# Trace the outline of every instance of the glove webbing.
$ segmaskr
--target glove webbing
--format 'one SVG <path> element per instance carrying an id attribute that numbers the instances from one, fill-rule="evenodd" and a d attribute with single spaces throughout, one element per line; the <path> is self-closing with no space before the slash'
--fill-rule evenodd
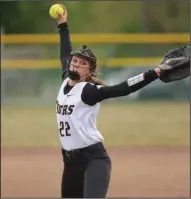
<path id="1" fill-rule="evenodd" d="M 177 48 L 166 53 L 167 54 L 163 57 L 168 58 L 172 58 L 177 57 L 186 56 L 185 51 L 187 47 L 188 46 L 184 46 Z"/>

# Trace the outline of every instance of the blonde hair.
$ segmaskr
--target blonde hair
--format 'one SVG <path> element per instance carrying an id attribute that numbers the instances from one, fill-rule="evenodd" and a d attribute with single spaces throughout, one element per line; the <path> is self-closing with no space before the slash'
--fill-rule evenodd
<path id="1" fill-rule="evenodd" d="M 97 69 L 94 70 L 87 76 L 86 81 L 97 85 L 101 85 L 106 86 L 106 83 L 102 80 L 98 78 L 97 79 L 98 73 L 96 70 Z"/>

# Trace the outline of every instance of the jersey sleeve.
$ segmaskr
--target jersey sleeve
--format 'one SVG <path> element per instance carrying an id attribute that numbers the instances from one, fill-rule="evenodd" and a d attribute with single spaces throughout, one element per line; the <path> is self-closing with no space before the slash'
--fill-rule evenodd
<path id="1" fill-rule="evenodd" d="M 59 27 L 60 43 L 60 58 L 62 69 L 62 81 L 67 78 L 68 74 L 67 75 L 68 71 L 68 66 L 67 62 L 70 54 L 72 50 L 72 47 L 70 37 L 68 26 L 68 24 L 66 23 L 62 23 L 57 26 L 58 29 Z"/>
<path id="2" fill-rule="evenodd" d="M 99 102 L 100 102 L 106 99 L 124 96 L 126 96 L 134 92 L 135 92 L 149 84 L 158 78 L 158 76 L 154 70 L 149 70 L 151 71 L 146 72 L 130 78 L 123 82 L 122 83 L 111 86 L 98 86 L 87 83 L 83 89 L 81 97 L 83 102 L 88 105 L 92 106 Z"/>

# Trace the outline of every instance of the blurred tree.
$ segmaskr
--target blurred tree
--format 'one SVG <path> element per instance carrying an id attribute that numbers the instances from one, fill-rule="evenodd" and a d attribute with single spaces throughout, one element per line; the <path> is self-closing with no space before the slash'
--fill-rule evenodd
<path id="1" fill-rule="evenodd" d="M 139 17 L 140 3 L 138 2 L 128 2 L 128 3 L 121 1 L 118 2 L 114 1 L 102 1 L 104 2 L 96 1 L 77 1 L 79 2 L 72 3 L 68 3 L 69 14 L 69 21 L 71 28 L 72 32 L 90 32 L 94 33 L 98 32 L 111 33 L 120 32 L 124 29 L 124 24 L 128 24 L 130 26 L 129 29 L 132 32 L 139 30 Z M 136 23 L 136 27 L 135 29 L 131 27 L 131 26 L 135 27 L 134 23 L 135 25 Z M 83 13 L 79 13 L 82 9 Z M 131 11 L 133 10 L 134 12 Z"/>
<path id="2" fill-rule="evenodd" d="M 19 16 L 19 12 L 20 8 L 19 6 L 19 2 L 15 1 L 16 2 L 10 2 L 0 1 L 0 19 L 1 25 L 4 29 L 4 32 L 9 33 L 15 32 L 14 31 L 15 27 L 14 25 L 16 16 Z"/>
<path id="3" fill-rule="evenodd" d="M 167 3 L 167 8 L 168 16 L 171 17 L 178 17 L 179 13 L 178 4 L 178 2 L 174 0 L 169 1 L 165 2 Z"/>
<path id="4" fill-rule="evenodd" d="M 49 23 L 48 18 L 48 10 L 50 6 L 50 2 L 41 2 L 21 1 L 0 1 L 0 9 L 1 21 L 1 25 L 4 29 L 4 32 L 8 34 L 13 33 L 26 33 L 45 32 L 50 31 L 52 27 L 48 26 Z"/>
<path id="5" fill-rule="evenodd" d="M 147 6 L 149 10 L 150 14 L 150 18 L 149 19 L 147 18 L 148 24 L 147 22 L 148 28 L 150 32 L 189 32 L 190 22 L 190 2 L 188 1 L 179 1 L 175 0 L 169 1 L 168 0 L 164 1 L 148 2 Z"/>
<path id="6" fill-rule="evenodd" d="M 143 2 L 139 1 L 126 2 L 122 1 L 58 1 L 67 7 L 69 16 L 68 21 L 71 28 L 71 32 L 94 32 L 92 33 L 101 32 L 144 32 L 178 32 L 189 31 L 190 13 L 189 1 L 170 1 L 159 1 L 155 2 L 147 1 Z M 57 32 L 56 26 L 52 25 L 57 23 L 49 17 L 48 12 L 50 5 L 56 2 L 52 0 L 48 2 L 44 1 L 37 2 L 27 1 L 0 1 L 1 26 L 3 26 L 5 33 L 40 33 Z"/>

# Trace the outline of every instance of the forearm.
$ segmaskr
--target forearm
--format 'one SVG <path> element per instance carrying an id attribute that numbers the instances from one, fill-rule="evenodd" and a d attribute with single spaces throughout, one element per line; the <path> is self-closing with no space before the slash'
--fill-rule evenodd
<path id="1" fill-rule="evenodd" d="M 62 68 L 63 75 L 65 75 L 68 69 L 67 65 L 67 61 L 71 52 L 72 48 L 70 37 L 69 33 L 68 26 L 67 22 L 63 23 L 62 23 L 58 25 L 60 37 L 60 57 Z"/>
<path id="2" fill-rule="evenodd" d="M 149 84 L 153 81 L 158 78 L 158 77 L 155 71 L 154 70 L 152 71 L 146 72 L 128 79 L 120 84 L 113 86 L 103 87 L 99 89 L 99 93 L 100 98 L 99 101 L 105 100 L 106 99 L 118 97 L 122 96 L 126 96 L 130 94 L 139 90 Z"/>

